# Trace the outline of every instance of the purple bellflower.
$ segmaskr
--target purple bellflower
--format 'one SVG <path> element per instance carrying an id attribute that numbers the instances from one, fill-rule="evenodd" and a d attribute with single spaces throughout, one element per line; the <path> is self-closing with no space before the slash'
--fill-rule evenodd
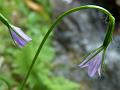
<path id="1" fill-rule="evenodd" d="M 28 41 L 29 43 L 32 39 L 25 34 L 21 29 L 22 28 L 19 28 L 15 26 L 11 25 L 11 27 L 9 28 L 11 36 L 16 45 L 17 45 L 21 48 L 27 44 Z"/>
<path id="2" fill-rule="evenodd" d="M 93 77 L 98 74 L 100 76 L 101 75 L 101 72 L 100 72 L 101 71 L 102 55 L 99 54 L 97 55 L 89 61 L 87 62 L 88 59 L 86 59 L 79 65 L 79 67 L 84 68 L 84 67 L 87 67 L 88 70 L 88 74 L 90 77 Z M 87 63 L 86 62 L 87 62 Z"/>
<path id="3" fill-rule="evenodd" d="M 78 65 L 81 68 L 87 67 L 88 70 L 88 74 L 90 77 L 93 77 L 98 74 L 99 76 L 101 76 L 101 67 L 102 67 L 102 64 L 104 60 L 105 52 L 106 50 L 104 50 L 104 47 L 100 47 L 100 49 L 96 51 L 95 51 L 87 56 L 87 58 L 84 61 Z M 103 56 L 102 56 L 101 51 L 103 51 Z M 104 50 L 104 51 L 103 50 Z"/>

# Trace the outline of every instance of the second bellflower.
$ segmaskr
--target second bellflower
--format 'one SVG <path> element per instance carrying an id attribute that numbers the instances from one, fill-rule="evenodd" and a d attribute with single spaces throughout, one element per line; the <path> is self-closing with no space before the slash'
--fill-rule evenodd
<path id="1" fill-rule="evenodd" d="M 21 29 L 21 28 L 11 25 L 9 28 L 10 33 L 12 38 L 16 45 L 17 45 L 21 48 L 26 45 L 26 44 L 32 40 L 31 38 L 24 33 Z"/>

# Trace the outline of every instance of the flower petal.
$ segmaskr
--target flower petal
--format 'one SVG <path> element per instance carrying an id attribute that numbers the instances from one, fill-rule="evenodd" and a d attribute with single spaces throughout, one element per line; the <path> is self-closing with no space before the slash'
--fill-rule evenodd
<path id="1" fill-rule="evenodd" d="M 88 69 L 88 74 L 91 78 L 92 77 L 95 75 L 99 68 L 100 68 L 102 59 L 101 56 L 97 55 L 97 56 L 93 58 L 89 64 Z"/>
<path id="2" fill-rule="evenodd" d="M 98 69 L 98 75 L 101 76 L 101 64 L 100 67 Z"/>
<path id="3" fill-rule="evenodd" d="M 16 44 L 20 47 L 21 47 L 25 46 L 27 42 L 25 41 L 13 31 L 11 31 L 12 38 L 13 38 Z"/>

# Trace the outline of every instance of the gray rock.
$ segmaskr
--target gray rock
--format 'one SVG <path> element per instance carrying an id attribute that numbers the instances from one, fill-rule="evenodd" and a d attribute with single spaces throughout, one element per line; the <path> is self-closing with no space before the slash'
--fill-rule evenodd
<path id="1" fill-rule="evenodd" d="M 54 33 L 54 46 L 56 49 L 56 55 L 55 59 L 54 64 L 57 64 L 57 66 L 54 71 L 57 75 L 61 75 L 66 77 L 79 83 L 81 83 L 81 82 L 91 90 L 120 90 L 120 76 L 119 78 L 120 72 L 120 48 L 119 44 L 120 40 L 120 36 L 119 35 L 115 35 L 112 42 L 107 51 L 107 53 L 105 61 L 106 64 L 103 73 L 103 77 L 97 77 L 90 79 L 87 75 L 86 69 L 81 69 L 78 67 L 77 66 L 81 61 L 81 59 L 80 58 L 91 50 L 101 45 L 103 40 L 104 40 L 105 33 L 107 26 L 107 20 L 106 22 L 107 17 L 103 14 L 96 10 L 92 10 L 82 10 L 78 12 L 73 13 L 64 18 L 60 24 L 58 26 Z M 54 2 L 55 2 L 54 7 L 54 15 L 55 17 L 59 15 L 61 13 L 71 8 L 78 6 L 85 4 L 78 1 L 80 0 L 76 0 L 76 1 L 66 5 L 67 4 L 59 0 L 50 0 Z M 62 66 L 63 64 L 64 68 L 60 66 Z M 92 0 L 91 3 L 93 3 Z"/>

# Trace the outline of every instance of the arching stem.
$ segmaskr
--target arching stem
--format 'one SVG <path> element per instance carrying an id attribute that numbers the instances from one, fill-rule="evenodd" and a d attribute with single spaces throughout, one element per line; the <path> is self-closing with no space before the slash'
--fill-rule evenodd
<path id="1" fill-rule="evenodd" d="M 36 53 L 32 61 L 32 64 L 30 66 L 30 68 L 29 68 L 24 80 L 20 88 L 20 90 L 23 90 L 24 87 L 30 74 L 35 63 L 38 57 L 38 55 L 39 55 L 44 44 L 50 34 L 54 28 L 62 19 L 64 17 L 70 14 L 71 13 L 75 12 L 82 9 L 97 9 L 104 13 L 105 14 L 109 17 L 109 23 L 111 23 L 107 26 L 110 27 L 112 26 L 109 26 L 114 23 L 114 18 L 111 14 L 110 12 L 103 8 L 99 6 L 93 5 L 84 5 L 86 6 L 82 6 L 75 8 L 74 8 L 66 12 L 59 16 L 56 20 L 52 25 L 44 37 L 38 48 Z M 104 44 L 106 48 L 111 40 L 108 39 L 110 38 L 113 31 L 113 29 L 110 29 L 109 27 L 109 29 L 106 34 L 105 41 L 104 39 L 103 46 Z M 112 25 L 113 28 L 114 25 Z"/>

